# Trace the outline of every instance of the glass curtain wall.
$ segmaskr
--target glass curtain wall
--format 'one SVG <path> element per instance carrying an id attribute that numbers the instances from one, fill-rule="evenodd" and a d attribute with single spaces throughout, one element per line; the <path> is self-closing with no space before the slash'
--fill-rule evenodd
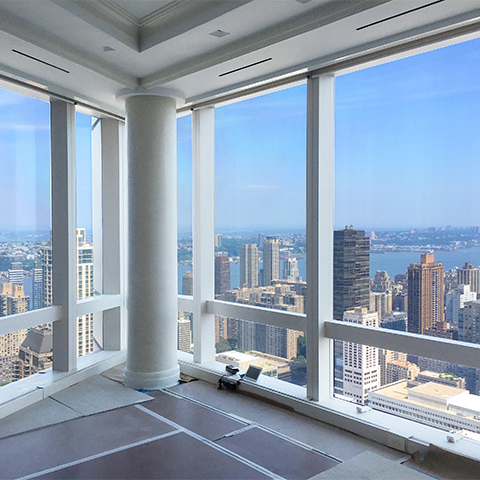
<path id="1" fill-rule="evenodd" d="M 478 343 L 478 338 L 472 332 L 476 326 L 479 289 L 476 282 L 480 274 L 480 209 L 476 179 L 480 173 L 478 158 L 480 138 L 476 133 L 480 119 L 479 54 L 480 42 L 476 39 L 337 77 L 335 90 L 336 124 L 334 269 L 334 318 L 339 320 L 440 338 Z M 478 384 L 472 387 L 476 369 L 454 366 L 449 364 L 348 342 L 336 342 L 336 393 L 339 397 L 362 404 L 372 403 L 378 392 L 408 375 L 409 387 L 414 388 L 418 376 L 432 370 L 443 377 L 454 375 L 468 381 L 471 405 L 480 403 Z M 431 401 L 435 404 L 435 383 L 431 383 Z M 461 415 L 480 416 L 478 408 L 477 413 L 462 411 Z M 380 405 L 377 397 L 373 407 Z"/>

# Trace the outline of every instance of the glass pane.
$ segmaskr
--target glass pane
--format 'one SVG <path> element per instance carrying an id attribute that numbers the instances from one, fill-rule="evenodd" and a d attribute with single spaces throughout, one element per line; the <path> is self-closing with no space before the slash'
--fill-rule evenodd
<path id="1" fill-rule="evenodd" d="M 43 266 L 45 256 L 51 259 L 50 235 L 51 225 L 51 206 L 50 181 L 51 177 L 50 144 L 50 106 L 46 102 L 0 89 L 0 157 L 2 161 L 2 172 L 0 176 L 0 200 L 2 207 L 0 218 L 0 317 L 40 308 L 51 304 L 51 285 L 45 277 L 48 273 Z M 0 335 L 0 385 L 20 379 L 25 375 L 19 360 L 20 347 L 27 337 L 27 329 Z"/>
<path id="2" fill-rule="evenodd" d="M 480 166 L 476 159 L 480 143 L 476 130 L 479 122 L 480 92 L 477 80 L 480 67 L 476 61 L 480 40 L 476 39 L 337 77 L 335 90 L 336 112 L 334 295 L 334 318 L 449 339 L 462 338 L 479 344 L 479 339 L 462 330 L 465 317 L 473 325 L 473 314 L 480 289 L 480 230 L 478 223 L 480 208 L 475 195 L 468 202 L 460 195 L 447 193 L 458 190 L 476 192 L 475 179 L 480 173 Z M 378 377 L 377 350 L 336 341 L 335 393 L 364 403 L 377 382 L 385 381 L 385 372 Z M 422 371 L 433 369 L 419 360 L 418 366 Z M 462 164 L 463 174 L 451 158 Z M 356 389 L 356 396 L 352 395 L 352 381 Z M 477 387 L 470 394 L 479 394 Z"/>
<path id="3" fill-rule="evenodd" d="M 246 370 L 250 364 L 263 368 L 261 374 L 301 386 L 306 386 L 306 337 L 304 333 L 299 331 L 238 319 L 219 316 L 215 316 L 215 323 L 216 361 L 227 364 Z"/>
<path id="4" fill-rule="evenodd" d="M 305 313 L 306 277 L 305 209 L 306 205 L 306 85 L 292 88 L 217 108 L 215 122 L 215 293 L 216 299 L 301 313 Z M 217 351 L 234 348 L 278 357 L 287 366 L 297 355 L 297 334 L 290 330 L 221 317 L 216 319 L 216 337 Z M 301 360 L 306 360 L 304 351 Z"/>
<path id="5" fill-rule="evenodd" d="M 178 186 L 177 190 L 178 214 L 178 294 L 193 295 L 192 284 L 184 292 L 183 279 L 185 273 L 192 270 L 192 177 L 192 116 L 188 115 L 177 119 L 177 168 Z"/>

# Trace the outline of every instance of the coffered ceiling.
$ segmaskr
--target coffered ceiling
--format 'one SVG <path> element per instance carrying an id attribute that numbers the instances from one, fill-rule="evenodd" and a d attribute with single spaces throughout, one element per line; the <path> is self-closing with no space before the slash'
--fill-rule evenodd
<path id="1" fill-rule="evenodd" d="M 0 74 L 37 84 L 57 93 L 71 96 L 118 113 L 122 112 L 123 104 L 115 98 L 120 89 L 163 87 L 182 91 L 187 103 L 211 98 L 266 79 L 330 65 L 369 52 L 460 27 L 475 35 L 480 25 L 480 0 L 163 0 L 0 0 Z"/>

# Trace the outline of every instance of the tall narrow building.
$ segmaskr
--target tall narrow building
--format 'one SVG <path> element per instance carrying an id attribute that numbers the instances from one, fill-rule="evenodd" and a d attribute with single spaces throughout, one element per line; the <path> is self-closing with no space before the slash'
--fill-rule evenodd
<path id="1" fill-rule="evenodd" d="M 193 271 L 188 271 L 183 274 L 182 279 L 182 295 L 194 296 L 193 295 Z"/>
<path id="2" fill-rule="evenodd" d="M 44 284 L 44 277 L 43 272 L 42 263 L 41 259 L 37 259 L 35 263 L 33 271 L 33 310 L 39 309 L 45 307 Z"/>
<path id="3" fill-rule="evenodd" d="M 354 230 L 352 226 L 346 226 L 345 230 L 334 231 L 334 273 L 333 277 L 334 297 L 334 307 L 333 311 L 334 319 L 342 320 L 344 312 L 359 307 L 364 307 L 368 308 L 370 303 L 369 288 L 369 254 L 370 250 L 369 237 L 365 236 L 364 230 Z"/>
<path id="4" fill-rule="evenodd" d="M 379 361 L 378 348 L 350 342 L 343 342 L 343 394 L 358 403 L 364 404 L 368 397 L 368 392 L 380 386 L 381 375 Z M 344 321 L 374 327 L 379 327 L 378 312 L 370 312 L 365 308 L 358 307 L 353 310 L 345 311 L 343 318 Z"/>
<path id="5" fill-rule="evenodd" d="M 253 287 L 258 286 L 258 249 L 256 244 L 244 244 L 241 246 L 240 257 L 240 286 L 245 286 L 249 288 Z"/>
<path id="6" fill-rule="evenodd" d="M 215 257 L 215 295 L 222 295 L 226 291 L 230 289 L 230 261 L 228 256 L 224 255 L 219 255 Z"/>
<path id="7" fill-rule="evenodd" d="M 77 299 L 82 299 L 90 297 L 94 295 L 93 246 L 86 241 L 86 233 L 84 228 L 77 228 L 76 232 L 77 242 Z M 82 356 L 94 351 L 94 345 L 93 326 L 94 318 L 93 314 L 88 314 L 77 318 L 77 355 Z"/>
<path id="8" fill-rule="evenodd" d="M 426 253 L 421 255 L 421 263 L 410 264 L 408 268 L 408 331 L 412 333 L 424 334 L 425 330 L 433 328 L 439 323 L 444 321 L 444 266 L 439 262 L 435 262 L 433 254 Z"/>
<path id="9" fill-rule="evenodd" d="M 271 236 L 267 236 L 264 241 L 263 252 L 263 285 L 267 286 L 271 285 L 271 281 L 280 279 L 279 260 L 279 240 L 275 237 Z"/>

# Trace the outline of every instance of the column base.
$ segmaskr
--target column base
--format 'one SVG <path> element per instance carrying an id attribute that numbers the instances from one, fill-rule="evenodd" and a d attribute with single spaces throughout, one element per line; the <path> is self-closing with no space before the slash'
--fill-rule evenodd
<path id="1" fill-rule="evenodd" d="M 178 365 L 175 368 L 167 371 L 146 373 L 142 372 L 132 372 L 125 368 L 124 384 L 128 387 L 135 389 L 154 390 L 166 388 L 176 385 L 178 383 L 180 374 L 180 369 Z"/>

